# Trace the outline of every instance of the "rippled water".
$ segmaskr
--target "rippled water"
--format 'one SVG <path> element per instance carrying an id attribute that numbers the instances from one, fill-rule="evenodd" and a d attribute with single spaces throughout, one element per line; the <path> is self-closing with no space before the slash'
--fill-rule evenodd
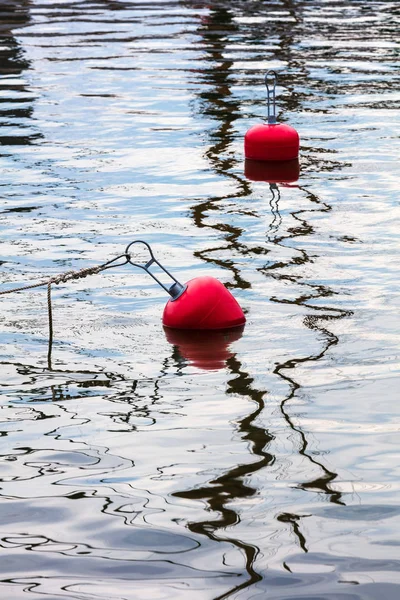
<path id="1" fill-rule="evenodd" d="M 247 313 L 246 327 L 227 338 L 165 334 L 160 322 L 167 295 L 148 276 L 128 266 L 53 288 L 54 336 L 51 366 L 47 360 L 48 326 L 45 288 L 1 297 L 0 596 L 7 599 L 216 599 L 393 600 L 400 596 L 399 455 L 399 142 L 399 4 L 390 1 L 160 2 L 18 0 L 2 4 L 0 32 L 1 252 L 1 290 L 69 270 L 92 266 L 120 254 L 133 238 L 150 242 L 157 256 L 182 282 L 201 274 L 213 275 L 228 285 Z M 242 144 L 246 129 L 266 116 L 264 74 L 269 67 L 278 70 L 278 118 L 296 126 L 302 138 L 299 182 L 271 184 L 244 164 Z"/>

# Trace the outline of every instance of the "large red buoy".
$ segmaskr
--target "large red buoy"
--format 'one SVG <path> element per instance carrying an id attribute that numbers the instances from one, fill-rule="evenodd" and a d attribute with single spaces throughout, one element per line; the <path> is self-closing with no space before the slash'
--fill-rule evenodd
<path id="1" fill-rule="evenodd" d="M 174 329 L 166 327 L 164 328 L 167 341 L 176 347 L 181 357 L 197 368 L 205 370 L 215 370 L 224 368 L 228 359 L 235 355 L 229 345 L 241 338 L 243 330 L 243 326 L 234 328 L 214 331 L 199 331 Z"/>
<path id="2" fill-rule="evenodd" d="M 243 312 L 237 301 L 225 286 L 218 280 L 209 276 L 197 277 L 183 285 L 164 267 L 156 260 L 148 243 L 140 240 L 129 243 L 125 251 L 125 255 L 129 263 L 146 271 L 171 297 L 164 309 L 163 318 L 163 325 L 170 328 L 192 330 L 218 330 L 243 326 L 246 320 Z M 133 244 L 145 244 L 150 254 L 150 260 L 145 264 L 139 264 L 132 261 L 129 251 Z M 164 284 L 149 270 L 153 263 L 163 270 L 174 282 L 169 288 Z"/>
<path id="3" fill-rule="evenodd" d="M 286 124 L 277 124 L 275 113 L 276 108 L 275 99 L 275 91 L 277 76 L 274 71 L 268 71 L 265 76 L 265 83 L 267 90 L 268 116 L 268 122 L 255 125 L 248 130 L 245 136 L 244 143 L 244 150 L 246 159 L 262 161 L 285 161 L 297 158 L 299 151 L 299 136 L 296 130 L 292 127 Z M 273 75 L 273 86 L 270 90 L 268 78 Z"/>
<path id="4" fill-rule="evenodd" d="M 170 299 L 165 307 L 163 315 L 163 326 L 180 329 L 200 329 L 212 330 L 223 329 L 241 326 L 245 323 L 245 317 L 241 308 L 233 296 L 219 280 L 208 276 L 194 278 L 187 282 L 185 292 L 176 299 Z"/>

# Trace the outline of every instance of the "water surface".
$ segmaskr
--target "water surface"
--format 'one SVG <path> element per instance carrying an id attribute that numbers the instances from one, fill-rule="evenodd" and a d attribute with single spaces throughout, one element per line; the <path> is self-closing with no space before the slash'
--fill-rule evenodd
<path id="1" fill-rule="evenodd" d="M 69 270 L 92 266 L 119 255 L 132 239 L 146 239 L 162 262 L 183 282 L 198 275 L 216 276 L 230 288 L 247 313 L 247 327 L 229 337 L 191 338 L 164 332 L 160 320 L 167 297 L 151 278 L 131 267 L 121 267 L 53 289 L 54 337 L 51 365 L 47 359 L 48 330 L 46 288 L 1 297 L 0 595 L 10 599 L 148 599 L 395 600 L 400 594 L 399 459 L 399 174 L 399 33 L 397 4 L 389 1 L 160 2 L 22 0 L 3 8 L 0 28 L 1 290 Z M 278 71 L 278 119 L 296 127 L 301 137 L 299 181 L 254 181 L 245 166 L 242 147 L 245 130 L 266 117 L 265 70 Z"/>

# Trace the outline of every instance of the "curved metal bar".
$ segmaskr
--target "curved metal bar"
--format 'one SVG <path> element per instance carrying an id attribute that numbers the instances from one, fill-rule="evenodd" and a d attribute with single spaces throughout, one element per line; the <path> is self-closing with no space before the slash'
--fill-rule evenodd
<path id="1" fill-rule="evenodd" d="M 276 124 L 276 101 L 275 92 L 277 80 L 277 74 L 274 70 L 270 70 L 266 72 L 264 79 L 267 92 L 267 97 L 268 119 L 268 124 Z M 268 80 L 272 75 L 273 81 L 271 90 Z M 270 108 L 272 104 L 272 109 Z"/>
<path id="2" fill-rule="evenodd" d="M 102 265 L 100 267 L 101 271 L 104 270 L 117 267 L 126 265 L 129 261 L 127 255 L 124 253 L 108 261 Z M 123 262 L 119 262 L 117 263 L 115 262 L 121 259 L 123 258 L 126 260 Z"/>
<path id="3" fill-rule="evenodd" d="M 134 240 L 125 248 L 125 255 L 128 263 L 147 272 L 171 297 L 174 301 L 183 294 L 187 287 L 179 282 L 154 256 L 153 252 L 149 244 L 142 240 Z M 139 243 L 145 245 L 150 255 L 150 260 L 144 264 L 140 264 L 132 261 L 129 251 L 133 244 L 137 244 Z M 175 282 L 169 287 L 167 287 L 149 270 L 153 263 L 154 263 L 171 278 Z"/>
<path id="4" fill-rule="evenodd" d="M 125 255 L 128 257 L 129 255 L 129 249 L 135 244 L 142 244 L 146 246 L 152 259 L 154 259 L 154 256 L 151 248 L 149 244 L 143 240 L 134 240 L 128 244 L 125 250 Z M 135 266 L 138 266 L 139 268 L 143 268 L 142 265 L 141 265 L 134 263 L 129 259 L 128 259 L 128 263 L 129 262 Z"/>

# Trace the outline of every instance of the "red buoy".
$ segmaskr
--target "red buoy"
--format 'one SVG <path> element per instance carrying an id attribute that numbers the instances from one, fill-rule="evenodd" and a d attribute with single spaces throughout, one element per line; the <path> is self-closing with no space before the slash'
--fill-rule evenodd
<path id="1" fill-rule="evenodd" d="M 163 315 L 163 326 L 179 329 L 216 330 L 237 327 L 243 325 L 246 319 L 240 306 L 233 296 L 221 282 L 214 278 L 207 276 L 191 279 L 186 285 L 186 290 L 176 299 L 170 299 L 165 307 Z"/>
<path id="2" fill-rule="evenodd" d="M 298 157 L 299 149 L 299 136 L 296 130 L 292 127 L 286 124 L 277 124 L 275 113 L 276 108 L 275 99 L 275 91 L 277 76 L 274 71 L 268 71 L 265 76 L 265 83 L 267 90 L 268 116 L 268 123 L 263 123 L 255 125 L 248 130 L 245 136 L 244 145 L 244 150 L 246 159 L 262 161 L 284 161 L 294 159 Z M 273 86 L 271 90 L 268 83 L 268 77 L 273 74 Z"/>
<path id="3" fill-rule="evenodd" d="M 246 158 L 261 161 L 285 161 L 297 158 L 299 151 L 299 136 L 296 130 L 291 126 L 284 124 L 257 124 L 250 128 L 245 135 L 245 141 L 244 145 Z"/>
<path id="4" fill-rule="evenodd" d="M 193 331 L 194 330 L 187 331 L 165 327 L 164 329 L 167 341 L 178 349 L 180 356 L 194 366 L 204 370 L 216 370 L 224 368 L 228 359 L 234 355 L 230 347 L 231 344 L 241 338 L 243 331 L 243 326 L 234 328 L 214 331 L 207 330 Z"/>
<path id="5" fill-rule="evenodd" d="M 148 243 L 140 240 L 136 240 L 128 245 L 125 251 L 125 255 L 127 262 L 146 271 L 171 297 L 164 309 L 163 318 L 164 327 L 192 330 L 218 330 L 238 327 L 244 325 L 246 319 L 240 306 L 228 289 L 218 280 L 209 276 L 197 277 L 183 285 L 164 267 L 155 258 Z M 145 264 L 140 264 L 133 262 L 129 251 L 133 244 L 145 244 L 151 259 Z M 167 288 L 149 269 L 154 263 L 175 282 Z"/>

